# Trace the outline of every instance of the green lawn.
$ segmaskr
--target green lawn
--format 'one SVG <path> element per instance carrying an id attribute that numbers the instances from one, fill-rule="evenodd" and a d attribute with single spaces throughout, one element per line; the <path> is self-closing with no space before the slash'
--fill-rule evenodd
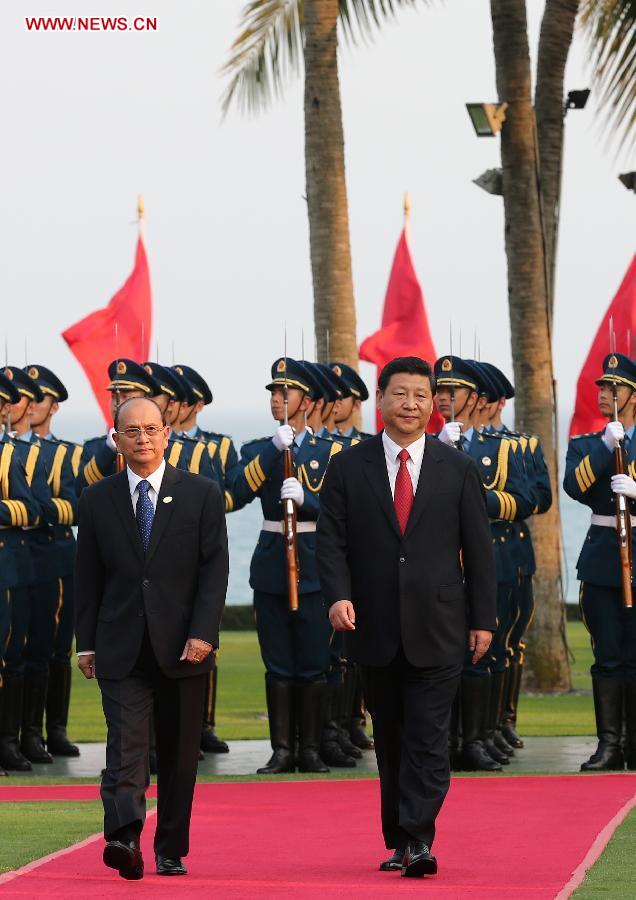
<path id="1" fill-rule="evenodd" d="M 217 730 L 224 739 L 249 739 L 268 737 L 264 684 L 264 674 L 255 632 L 227 632 L 222 637 L 222 649 L 219 659 L 219 691 L 217 717 Z M 525 735 L 585 735 L 594 733 L 594 722 L 589 671 L 591 654 L 588 635 L 581 623 L 568 623 L 568 636 L 574 659 L 573 668 L 574 692 L 561 696 L 525 695 L 521 698 L 519 729 Z M 105 729 L 97 683 L 86 681 L 75 668 L 69 732 L 73 739 L 79 741 L 105 741 Z"/>
<path id="2" fill-rule="evenodd" d="M 636 856 L 633 849 L 636 844 L 636 809 L 632 811 L 616 831 L 602 856 L 589 872 L 583 884 L 572 896 L 578 900 L 592 900 L 602 896 L 608 900 L 625 900 L 636 897 Z"/>
<path id="3" fill-rule="evenodd" d="M 23 803 L 0 803 L 0 833 L 6 837 L 0 843 L 0 873 L 16 869 L 35 859 L 84 839 L 102 828 L 103 810 L 101 802 L 75 801 L 71 802 Z"/>

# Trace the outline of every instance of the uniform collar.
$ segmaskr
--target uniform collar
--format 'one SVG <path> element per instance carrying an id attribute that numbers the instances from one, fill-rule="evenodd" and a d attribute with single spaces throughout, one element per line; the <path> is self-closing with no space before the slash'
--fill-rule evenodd
<path id="1" fill-rule="evenodd" d="M 160 490 L 166 467 L 165 460 L 162 460 L 160 466 L 152 473 L 144 478 L 136 474 L 127 466 L 127 472 L 131 497 L 141 481 L 146 479 L 159 497 Z"/>
<path id="2" fill-rule="evenodd" d="M 470 444 L 472 441 L 473 436 L 475 432 L 475 430 L 473 426 L 471 426 L 467 431 L 463 432 L 462 437 Z"/>
<path id="3" fill-rule="evenodd" d="M 32 440 L 33 434 L 31 430 L 29 430 L 22 435 L 18 437 L 18 440 L 22 441 L 26 443 L 30 443 Z"/>
<path id="4" fill-rule="evenodd" d="M 181 433 L 186 436 L 193 439 L 198 437 L 199 429 L 198 425 L 195 424 L 191 429 Z"/>

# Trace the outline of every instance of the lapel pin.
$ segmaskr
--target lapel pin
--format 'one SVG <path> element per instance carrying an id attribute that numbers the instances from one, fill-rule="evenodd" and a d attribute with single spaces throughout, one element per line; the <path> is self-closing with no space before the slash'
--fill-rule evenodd
<path id="1" fill-rule="evenodd" d="M 163 499 L 163 503 L 166 504 L 171 503 L 173 499 L 172 496 L 165 496 Z"/>

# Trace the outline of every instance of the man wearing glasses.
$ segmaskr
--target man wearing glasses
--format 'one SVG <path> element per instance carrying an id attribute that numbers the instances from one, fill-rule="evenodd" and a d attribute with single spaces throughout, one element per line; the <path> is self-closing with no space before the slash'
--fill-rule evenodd
<path id="1" fill-rule="evenodd" d="M 108 729 L 105 772 L 101 784 L 105 834 L 104 863 L 129 880 L 142 879 L 144 868 L 139 841 L 145 818 L 145 792 L 149 784 L 148 755 L 150 717 L 154 708 L 158 770 L 158 815 L 154 845 L 157 875 L 185 875 L 181 858 L 187 854 L 192 801 L 197 766 L 206 675 L 213 665 L 227 585 L 228 555 L 223 496 L 215 481 L 176 469 L 164 460 L 169 430 L 159 406 L 149 397 L 125 400 L 115 413 L 113 440 L 127 463 L 125 470 L 86 488 L 80 498 L 76 578 L 77 646 L 80 669 L 87 679 L 98 679 Z"/>

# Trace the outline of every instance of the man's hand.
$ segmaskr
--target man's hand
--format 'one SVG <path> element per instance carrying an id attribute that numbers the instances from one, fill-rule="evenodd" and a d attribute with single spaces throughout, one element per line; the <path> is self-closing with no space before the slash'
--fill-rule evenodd
<path id="1" fill-rule="evenodd" d="M 86 679 L 91 679 L 95 678 L 95 653 L 83 654 L 78 657 L 78 667 Z"/>
<path id="2" fill-rule="evenodd" d="M 294 439 L 294 431 L 291 425 L 282 425 L 276 431 L 272 439 L 273 444 L 280 452 L 292 446 Z"/>
<path id="3" fill-rule="evenodd" d="M 205 660 L 212 651 L 212 645 L 199 639 L 189 638 L 186 642 L 180 661 L 186 661 L 190 663 L 197 664 Z"/>
<path id="4" fill-rule="evenodd" d="M 625 496 L 632 500 L 636 499 L 636 481 L 626 474 L 616 474 L 611 477 L 611 489 L 613 493 Z"/>
<path id="5" fill-rule="evenodd" d="M 341 600 L 334 603 L 329 610 L 329 619 L 332 626 L 336 631 L 340 631 L 355 630 L 355 613 L 353 605 L 350 600 Z"/>
<path id="6" fill-rule="evenodd" d="M 304 491 L 302 486 L 298 479 L 294 477 L 291 477 L 284 480 L 281 489 L 281 500 L 285 501 L 286 500 L 291 499 L 297 507 L 303 506 L 304 498 Z"/>
<path id="7" fill-rule="evenodd" d="M 469 649 L 473 654 L 471 663 L 476 664 L 482 658 L 490 646 L 492 639 L 492 632 L 483 630 L 470 630 L 469 635 Z"/>
<path id="8" fill-rule="evenodd" d="M 601 438 L 609 450 L 612 451 L 616 449 L 625 436 L 624 427 L 620 421 L 613 421 L 608 423 Z"/>
<path id="9" fill-rule="evenodd" d="M 461 436 L 462 422 L 447 422 L 443 427 L 438 436 L 439 440 L 449 446 L 457 446 Z"/>

